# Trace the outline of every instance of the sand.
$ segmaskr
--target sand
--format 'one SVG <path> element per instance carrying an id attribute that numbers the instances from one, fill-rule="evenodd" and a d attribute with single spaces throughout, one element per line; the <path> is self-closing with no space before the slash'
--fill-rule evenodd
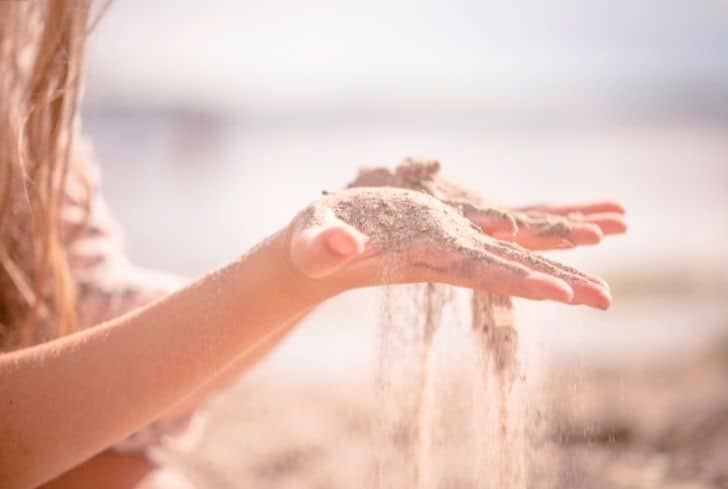
<path id="1" fill-rule="evenodd" d="M 707 350 L 673 358 L 670 363 L 628 367 L 576 368 L 571 364 L 544 372 L 543 394 L 537 397 L 544 420 L 543 438 L 531 447 L 528 489 L 728 489 L 728 359 L 728 348 Z M 213 402 L 211 422 L 202 446 L 193 454 L 165 454 L 166 459 L 183 469 L 203 487 L 223 489 L 244 487 L 278 489 L 342 489 L 375 487 L 372 481 L 372 460 L 379 434 L 371 416 L 382 408 L 367 382 L 343 385 L 302 383 L 298 381 L 249 378 Z M 436 418 L 446 432 L 437 436 L 435 467 L 439 489 L 477 489 L 470 472 L 469 425 L 457 427 L 454 422 L 463 418 L 471 384 L 460 384 L 463 372 L 438 369 L 438 399 L 446 398 L 449 402 L 439 402 Z"/>
<path id="2" fill-rule="evenodd" d="M 430 284 L 386 288 L 383 300 L 379 330 L 378 364 L 375 389 L 377 409 L 372 411 L 374 472 L 373 487 L 380 488 L 412 487 L 422 489 L 432 487 L 432 448 L 435 431 L 435 368 L 432 346 L 443 312 L 449 301 L 450 292 L 446 286 Z"/>
<path id="3" fill-rule="evenodd" d="M 493 454 L 486 461 L 481 479 L 489 480 L 490 484 L 482 484 L 481 487 L 511 489 L 520 489 L 526 487 L 527 471 L 524 460 L 525 436 L 528 421 L 521 410 L 512 408 L 512 403 L 520 401 L 511 397 L 514 393 L 514 385 L 520 374 L 517 352 L 518 336 L 513 317 L 512 302 L 510 297 L 490 293 L 486 291 L 472 291 L 472 326 L 474 338 L 480 352 L 479 367 L 481 377 L 494 406 L 490 421 L 495 427 L 495 436 L 483 441 L 485 452 Z"/>
<path id="4" fill-rule="evenodd" d="M 466 468 L 461 475 L 461 482 L 483 489 L 520 489 L 526 487 L 527 471 L 525 460 L 527 420 L 523 409 L 512 409 L 514 384 L 519 378 L 517 355 L 517 333 L 514 326 L 510 298 L 481 291 L 472 291 L 471 328 L 461 328 L 452 317 L 443 325 L 443 313 L 455 292 L 447 285 L 424 284 L 386 291 L 380 326 L 379 367 L 377 379 L 377 407 L 373 412 L 376 440 L 373 447 L 376 462 L 374 488 L 406 487 L 415 489 L 430 489 L 441 487 L 442 469 L 447 463 L 436 458 L 449 455 L 443 451 L 442 423 L 437 414 L 452 409 L 452 399 L 438 394 L 437 380 L 441 375 L 433 346 L 439 328 L 456 328 L 473 342 L 476 355 L 458 360 L 471 363 L 474 380 L 464 370 L 459 378 L 452 378 L 447 381 L 470 386 L 474 391 L 456 416 L 462 416 L 467 434 L 460 439 L 463 448 L 470 448 L 469 453 L 463 456 Z M 443 443 L 458 445 L 457 434 Z"/>
<path id="5" fill-rule="evenodd" d="M 448 179 L 443 175 L 442 166 L 439 161 L 430 159 L 407 158 L 393 170 L 385 167 L 375 167 L 361 169 L 357 178 L 348 186 L 353 187 L 378 187 L 385 186 L 409 189 L 428 194 L 456 209 L 463 215 L 480 214 L 492 220 L 509 221 L 512 228 L 528 228 L 531 233 L 543 237 L 557 237 L 562 239 L 566 247 L 573 245 L 569 240 L 570 227 L 566 218 L 532 210 L 522 210 L 504 209 L 496 202 L 486 199 L 477 192 L 458 182 Z M 573 212 L 567 219 L 578 220 L 583 216 Z"/>
<path id="6" fill-rule="evenodd" d="M 443 285 L 426 284 L 412 287 L 395 301 L 392 293 L 386 294 L 380 329 L 379 368 L 377 383 L 380 435 L 375 446 L 375 488 L 399 487 L 429 489 L 440 486 L 434 456 L 437 430 L 435 384 L 433 341 L 452 291 Z M 441 168 L 439 162 L 407 160 L 393 171 L 382 168 L 361 171 L 358 177 L 344 193 L 325 194 L 324 208 L 333 209 L 336 216 L 366 233 L 384 254 L 386 263 L 383 283 L 397 283 L 409 248 L 424 243 L 427 250 L 437 249 L 464 254 L 476 258 L 478 251 L 498 250 L 499 255 L 533 264 L 535 260 L 521 249 L 490 239 L 467 216 L 467 212 L 485 207 L 484 199 L 440 177 Z M 493 408 L 486 410 L 486 396 L 473 396 L 471 431 L 476 442 L 471 459 L 475 468 L 469 475 L 474 486 L 486 489 L 522 489 L 527 481 L 523 456 L 525 420 L 520 411 L 512 412 L 510 408 L 514 382 L 518 375 L 517 334 L 514 325 L 511 298 L 473 289 L 470 333 L 478 354 L 474 358 L 479 381 L 473 388 L 484 390 L 491 396 Z M 402 302 L 415 305 L 404 310 Z"/>
<path id="7" fill-rule="evenodd" d="M 439 279 L 445 280 L 454 276 L 461 282 L 469 280 L 474 284 L 483 276 L 496 273 L 524 276 L 533 270 L 550 274 L 574 284 L 590 282 L 602 285 L 600 280 L 567 266 L 530 252 L 513 243 L 498 240 L 487 235 L 467 217 L 468 209 L 474 209 L 486 213 L 492 211 L 478 207 L 479 198 L 452 183 L 445 184 L 439 175 L 440 164 L 426 165 L 408 159 L 392 175 L 400 175 L 399 179 L 390 181 L 382 169 L 364 172 L 345 191 L 325 192 L 320 199 L 301 213 L 296 220 L 296 226 L 304 228 L 327 221 L 332 213 L 341 220 L 354 226 L 369 238 L 367 253 L 397 256 L 414 268 L 429 269 Z M 358 186 L 363 184 L 374 185 L 374 182 L 402 184 L 404 188 L 387 186 Z M 484 266 L 488 266 L 488 274 L 480 273 Z"/>

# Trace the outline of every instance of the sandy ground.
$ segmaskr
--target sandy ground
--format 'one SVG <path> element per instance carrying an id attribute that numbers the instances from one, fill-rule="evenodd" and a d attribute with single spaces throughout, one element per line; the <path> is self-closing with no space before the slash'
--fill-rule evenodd
<path id="1" fill-rule="evenodd" d="M 555 375 L 551 385 L 555 408 L 553 437 L 562 460 L 569 460 L 562 471 L 563 483 L 560 487 L 627 488 L 728 488 L 728 354 L 726 345 L 718 345 L 704 353 L 666 365 L 632 369 L 617 369 L 587 370 L 575 375 L 571 369 Z"/>
<path id="2" fill-rule="evenodd" d="M 617 489 L 658 488 L 671 489 L 728 488 L 728 346 L 719 344 L 701 352 L 669 363 L 635 368 L 555 368 L 540 385 L 545 386 L 532 406 L 528 425 L 531 440 L 525 454 L 528 464 L 528 488 L 572 488 Z M 373 469 L 378 449 L 376 434 L 377 408 L 371 385 L 269 383 L 253 378 L 241 383 L 210 403 L 211 420 L 201 447 L 193 453 L 164 455 L 204 487 L 223 489 L 245 487 L 288 488 L 335 488 L 374 487 Z M 440 418 L 441 442 L 436 452 L 439 474 L 436 487 L 453 489 L 477 487 L 467 475 L 472 472 L 472 456 L 461 441 L 469 438 L 468 427 L 456 422 L 462 411 L 464 398 L 455 383 L 445 395 L 449 400 Z M 405 435 L 400 442 L 406 451 L 408 440 Z"/>

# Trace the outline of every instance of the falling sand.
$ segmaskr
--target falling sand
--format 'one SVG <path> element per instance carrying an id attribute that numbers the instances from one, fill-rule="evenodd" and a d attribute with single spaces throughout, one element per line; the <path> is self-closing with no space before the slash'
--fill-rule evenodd
<path id="1" fill-rule="evenodd" d="M 495 400 L 494 423 L 496 427 L 495 450 L 491 447 L 486 453 L 490 452 L 497 461 L 494 467 L 483 464 L 486 472 L 482 478 L 491 482 L 488 487 L 508 489 L 518 489 L 526 486 L 526 476 L 523 458 L 525 421 L 519 412 L 512 412 L 510 405 L 514 384 L 519 374 L 517 358 L 517 332 L 514 326 L 511 298 L 482 291 L 472 291 L 472 328 L 480 353 L 479 364 L 483 382 Z"/>
<path id="2" fill-rule="evenodd" d="M 458 362 L 469 361 L 477 379 L 458 379 L 479 392 L 472 392 L 471 405 L 460 408 L 464 419 L 446 421 L 452 424 L 463 424 L 461 444 L 470 460 L 463 463 L 463 473 L 456 486 L 489 489 L 520 489 L 526 487 L 526 469 L 524 459 L 525 419 L 520 409 L 513 409 L 511 395 L 519 374 L 516 352 L 517 340 L 513 323 L 510 298 L 481 291 L 471 291 L 471 328 L 462 328 L 444 311 L 453 304 L 454 289 L 445 285 L 426 284 L 414 286 L 392 286 L 387 289 L 381 314 L 377 404 L 376 416 L 379 426 L 374 446 L 376 463 L 376 488 L 408 487 L 422 489 L 442 487 L 437 468 L 443 464 L 437 457 L 442 420 L 439 413 L 454 408 L 438 404 L 455 402 L 452 398 L 438 393 L 439 365 L 436 360 L 435 342 L 438 331 L 445 322 L 442 317 L 448 316 L 447 327 L 456 328 L 472 342 L 476 355 L 457 358 Z"/>
<path id="3" fill-rule="evenodd" d="M 432 489 L 442 486 L 437 474 L 438 402 L 449 402 L 436 395 L 437 368 L 433 345 L 445 310 L 452 301 L 455 289 L 445 285 L 426 284 L 387 288 L 382 313 L 377 381 L 378 395 L 378 435 L 373 448 L 375 453 L 375 487 Z M 480 229 L 463 217 L 463 209 L 473 203 L 481 202 L 475 195 L 437 179 L 439 163 L 407 161 L 393 173 L 381 168 L 363 171 L 352 185 L 346 200 L 333 198 L 327 204 L 339 217 L 363 230 L 384 253 L 383 282 L 392 284 L 400 281 L 404 263 L 401 252 L 405 247 L 423 243 L 430 252 L 445 247 L 472 258 L 477 257 L 478 248 L 492 247 L 492 242 L 483 241 Z M 513 410 L 511 397 L 514 385 L 519 376 L 517 357 L 517 333 L 514 327 L 511 298 L 480 290 L 471 290 L 470 327 L 464 330 L 474 345 L 476 355 L 472 357 L 476 377 L 470 410 L 469 432 L 474 448 L 470 453 L 472 473 L 463 475 L 457 486 L 490 489 L 520 489 L 526 487 L 526 471 L 524 457 L 525 419 L 520 410 Z M 434 206 L 432 197 L 439 199 Z"/>

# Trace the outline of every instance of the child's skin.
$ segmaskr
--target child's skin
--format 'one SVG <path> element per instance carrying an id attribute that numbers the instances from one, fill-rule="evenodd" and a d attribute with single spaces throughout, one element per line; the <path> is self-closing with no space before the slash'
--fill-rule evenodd
<path id="1" fill-rule="evenodd" d="M 257 363 L 312 308 L 347 289 L 380 285 L 384 263 L 382 251 L 362 231 L 337 218 L 332 208 L 339 202 L 354 205 L 377 205 L 377 199 L 364 202 L 357 198 L 358 188 L 323 197 L 288 225 L 237 260 L 156 303 L 98 326 L 37 346 L 0 356 L 0 384 L 4 387 L 0 415 L 0 472 L 5 489 L 36 487 L 75 467 L 48 487 L 102 487 L 164 487 L 159 474 L 142 458 L 103 454 L 83 463 L 125 436 L 174 409 L 194 401 L 217 384 Z M 541 259 L 525 250 L 483 234 L 476 239 L 483 245 L 466 253 L 453 247 L 446 229 L 441 229 L 436 242 L 423 246 L 415 236 L 396 252 L 403 263 L 399 282 L 441 282 L 538 300 L 550 300 L 605 309 L 612 303 L 605 281 Z M 463 213 L 484 231 L 536 249 L 553 247 L 553 242 L 535 235 L 526 220 L 511 216 L 492 218 L 499 213 L 476 207 Z M 588 223 L 594 235 L 583 243 L 597 242 L 602 235 L 625 231 L 621 205 L 607 202 L 577 206 L 544 208 L 554 216 L 580 213 L 578 221 Z M 410 190 L 386 188 L 378 194 L 380 200 L 412 197 L 418 206 L 437 209 L 450 200 L 447 195 L 428 195 Z M 311 214 L 311 208 L 322 218 L 313 221 L 300 217 Z M 572 237 L 571 245 L 581 244 L 578 238 Z M 590 213 L 600 217 L 590 221 Z"/>

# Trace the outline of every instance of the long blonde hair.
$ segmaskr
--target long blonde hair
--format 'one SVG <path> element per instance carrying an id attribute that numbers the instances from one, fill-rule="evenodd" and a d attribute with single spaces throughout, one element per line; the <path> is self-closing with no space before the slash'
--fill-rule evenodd
<path id="1" fill-rule="evenodd" d="M 60 213 L 69 172 L 73 172 L 74 131 L 82 74 L 84 47 L 89 25 L 90 0 L 0 1 L 0 349 L 32 344 L 71 332 L 76 328 L 75 289 L 68 265 L 60 223 Z"/>

